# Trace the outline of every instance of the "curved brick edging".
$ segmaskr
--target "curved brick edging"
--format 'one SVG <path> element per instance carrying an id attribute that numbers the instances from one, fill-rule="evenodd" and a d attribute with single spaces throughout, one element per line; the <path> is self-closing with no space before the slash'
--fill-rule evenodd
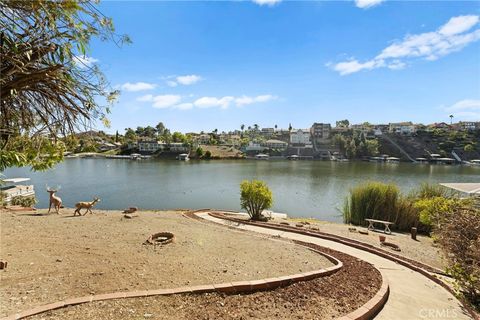
<path id="1" fill-rule="evenodd" d="M 336 319 L 339 320 L 364 320 L 373 319 L 374 316 L 379 313 L 386 303 L 388 299 L 390 291 L 388 281 L 384 275 L 380 272 L 382 276 L 382 285 L 379 291 L 375 295 L 375 296 L 368 301 L 358 309 L 348 314 Z"/>
<path id="2" fill-rule="evenodd" d="M 343 263 L 338 259 L 330 255 L 315 249 L 307 247 L 310 250 L 325 257 L 335 265 L 333 266 L 308 272 L 284 276 L 247 281 L 239 281 L 208 285 L 187 286 L 169 289 L 162 289 L 126 292 L 119 292 L 95 295 L 69 299 L 40 306 L 12 315 L 5 317 L 0 320 L 14 320 L 21 319 L 46 312 L 62 308 L 95 301 L 100 301 L 124 298 L 147 297 L 152 296 L 188 293 L 196 294 L 212 292 L 218 292 L 230 294 L 237 293 L 249 293 L 258 291 L 271 290 L 298 282 L 310 280 L 331 275 L 343 268 Z"/>
<path id="3" fill-rule="evenodd" d="M 454 296 L 457 296 L 454 290 L 444 282 L 426 270 L 411 263 L 401 257 L 396 255 L 392 255 L 385 251 L 363 243 L 362 242 L 335 235 L 317 231 L 301 229 L 291 226 L 277 225 L 260 222 L 254 222 L 225 216 L 225 215 L 218 211 L 214 212 L 203 209 L 197 212 L 208 212 L 208 215 L 216 218 L 244 224 L 278 230 L 286 232 L 290 232 L 332 241 L 340 243 L 361 250 L 374 254 L 397 263 L 421 274 L 442 287 Z M 458 300 L 466 311 L 475 319 L 480 319 L 479 316 L 468 303 L 461 299 Z M 424 265 L 431 268 L 431 267 L 422 263 L 414 261 L 420 265 Z"/>
<path id="4" fill-rule="evenodd" d="M 336 318 L 338 320 L 365 320 L 372 319 L 375 315 L 379 313 L 386 303 L 388 299 L 390 291 L 389 284 L 387 278 L 375 267 L 374 267 L 380 274 L 382 279 L 382 283 L 381 287 L 374 297 L 372 298 L 363 305 L 354 311 L 353 311 L 342 317 Z M 186 217 L 202 220 L 205 220 L 200 217 L 194 213 L 209 212 L 209 215 L 219 218 L 208 209 L 202 209 L 200 210 L 190 211 L 185 214 Z M 301 242 L 296 242 L 297 244 L 301 244 Z M 318 252 L 312 248 L 311 250 Z M 253 222 L 252 225 L 256 225 Z"/>

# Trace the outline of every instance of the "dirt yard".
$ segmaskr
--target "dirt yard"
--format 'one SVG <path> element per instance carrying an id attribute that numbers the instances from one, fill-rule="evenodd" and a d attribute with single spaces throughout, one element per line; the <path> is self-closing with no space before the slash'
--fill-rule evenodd
<path id="1" fill-rule="evenodd" d="M 347 255 L 314 245 L 307 245 L 329 254 L 334 255 L 344 263 L 344 267 L 333 275 L 309 281 L 296 283 L 289 286 L 271 291 L 259 292 L 248 294 L 238 294 L 228 295 L 215 293 L 197 294 L 189 294 L 113 300 L 96 302 L 56 310 L 29 318 L 33 320 L 47 319 L 52 320 L 70 319 L 75 320 L 91 319 L 95 320 L 138 319 L 186 319 L 190 320 L 199 319 L 334 319 L 353 311 L 368 301 L 381 287 L 380 273 L 369 264 Z"/>
<path id="2" fill-rule="evenodd" d="M 308 271 L 332 265 L 327 259 L 298 245 L 285 241 L 233 230 L 183 217 L 180 212 L 140 212 L 138 217 L 126 220 L 119 211 L 105 211 L 95 210 L 93 215 L 73 217 L 73 209 L 61 209 L 62 215 L 51 214 L 46 216 L 46 210 L 40 210 L 36 213 L 20 213 L 0 212 L 1 235 L 0 240 L 0 260 L 8 261 L 7 269 L 0 271 L 0 302 L 1 308 L 0 317 L 40 305 L 74 297 L 119 291 L 154 289 L 266 278 Z M 174 232 L 176 238 L 173 243 L 162 246 L 142 245 L 151 234 L 162 231 Z"/>
<path id="3" fill-rule="evenodd" d="M 400 252 L 394 251 L 380 245 L 379 235 L 384 235 L 384 232 L 369 231 L 367 235 L 361 234 L 357 231 L 368 231 L 365 227 L 351 226 L 344 224 L 326 222 L 314 219 L 300 219 L 274 219 L 273 223 L 287 222 L 292 226 L 305 221 L 309 223 L 304 225 L 304 229 L 317 228 L 322 232 L 329 233 L 364 242 L 410 259 L 416 260 L 436 268 L 443 270 L 445 269 L 445 261 L 439 248 L 434 245 L 432 238 L 422 235 L 417 235 L 417 240 L 412 240 L 409 234 L 394 232 L 390 235 L 386 235 L 386 241 L 396 244 L 401 248 Z M 349 227 L 355 228 L 357 232 L 350 232 Z M 383 225 L 379 226 L 380 230 Z"/>

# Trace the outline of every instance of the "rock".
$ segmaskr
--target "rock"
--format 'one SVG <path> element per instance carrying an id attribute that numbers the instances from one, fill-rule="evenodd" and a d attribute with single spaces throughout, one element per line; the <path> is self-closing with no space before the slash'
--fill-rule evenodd
<path id="1" fill-rule="evenodd" d="M 144 316 L 144 318 L 149 318 L 153 316 L 154 315 L 150 313 L 146 313 L 142 316 Z"/>
<path id="2" fill-rule="evenodd" d="M 61 262 L 64 260 L 60 258 L 59 258 L 55 260 L 57 261 L 55 262 Z"/>

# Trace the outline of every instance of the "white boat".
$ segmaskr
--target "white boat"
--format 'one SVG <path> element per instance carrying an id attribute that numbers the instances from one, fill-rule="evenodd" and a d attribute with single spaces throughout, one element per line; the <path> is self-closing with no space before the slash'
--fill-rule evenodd
<path id="1" fill-rule="evenodd" d="M 0 191 L 5 195 L 4 201 L 9 204 L 13 198 L 18 196 L 23 197 L 28 197 L 35 196 L 34 185 L 29 185 L 17 184 L 22 183 L 31 180 L 28 178 L 10 178 L 6 179 L 1 180 L 7 185 L 0 187 Z"/>
<path id="2" fill-rule="evenodd" d="M 286 158 L 289 160 L 298 160 L 299 158 L 299 156 L 297 155 L 291 155 Z"/>
<path id="3" fill-rule="evenodd" d="M 188 161 L 189 159 L 189 155 L 185 153 L 181 153 L 183 154 L 179 154 L 177 158 L 179 159 L 177 160 L 184 161 Z"/>
<path id="4" fill-rule="evenodd" d="M 141 154 L 136 153 L 132 153 L 130 156 L 130 159 L 133 160 L 138 160 L 142 158 Z"/>
<path id="5" fill-rule="evenodd" d="M 269 155 L 267 154 L 257 154 L 255 157 L 255 159 L 260 160 L 267 160 L 269 159 Z"/>
<path id="6" fill-rule="evenodd" d="M 400 162 L 400 158 L 394 157 L 387 157 L 386 160 L 386 162 L 391 163 L 398 163 Z"/>
<path id="7" fill-rule="evenodd" d="M 475 160 L 470 160 L 468 164 L 474 166 L 480 166 L 480 159 L 473 159 Z"/>

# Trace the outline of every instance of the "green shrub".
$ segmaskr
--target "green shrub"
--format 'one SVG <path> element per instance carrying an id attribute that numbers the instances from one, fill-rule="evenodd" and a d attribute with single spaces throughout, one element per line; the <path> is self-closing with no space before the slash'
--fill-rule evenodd
<path id="1" fill-rule="evenodd" d="M 273 198 L 272 193 L 268 187 L 265 182 L 257 180 L 247 181 L 249 180 L 243 180 L 240 186 L 241 194 L 241 207 L 246 210 L 252 220 L 263 220 L 262 211 L 271 207 L 273 203 Z"/>
<path id="2" fill-rule="evenodd" d="M 204 155 L 204 156 L 206 159 L 210 159 L 212 156 L 211 152 L 208 150 L 207 150 Z"/>
<path id="3" fill-rule="evenodd" d="M 33 196 L 29 197 L 15 196 L 17 197 L 13 197 L 11 201 L 11 205 L 18 205 L 24 207 L 33 207 L 36 203 L 37 202 L 35 197 Z"/>
<path id="4" fill-rule="evenodd" d="M 199 158 L 203 156 L 203 149 L 200 147 L 199 146 L 196 150 L 196 154 L 198 158 L 199 156 Z"/>
<path id="5" fill-rule="evenodd" d="M 440 246 L 445 253 L 448 264 L 447 272 L 456 280 L 457 289 L 480 311 L 480 210 L 470 207 L 458 207 L 450 211 L 445 213 L 438 226 L 434 228 L 434 233 Z"/>

